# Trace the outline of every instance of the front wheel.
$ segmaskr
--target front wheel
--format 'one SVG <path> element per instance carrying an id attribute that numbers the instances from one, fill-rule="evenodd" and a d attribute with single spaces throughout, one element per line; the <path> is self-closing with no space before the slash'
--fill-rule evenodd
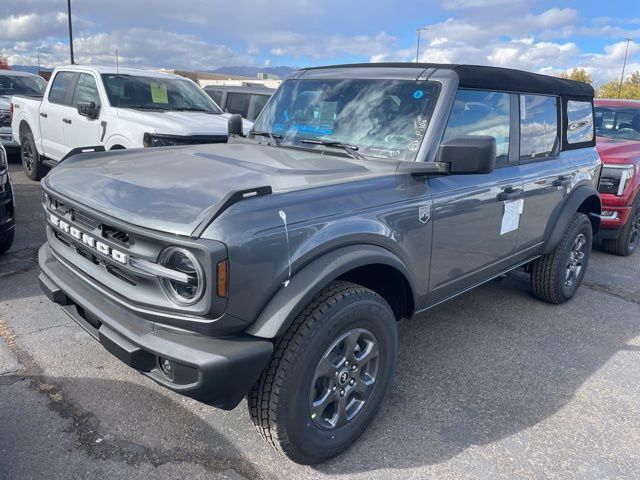
<path id="1" fill-rule="evenodd" d="M 603 248 L 606 252 L 622 256 L 627 256 L 632 254 L 640 242 L 640 193 L 639 193 L 632 207 L 630 216 L 627 222 L 622 229 L 618 238 L 614 240 L 608 239 L 603 239 Z"/>
<path id="2" fill-rule="evenodd" d="M 557 247 L 551 252 L 542 256 L 533 262 L 531 268 L 531 284 L 534 295 L 547 302 L 557 304 L 565 303 L 574 296 L 584 277 L 590 256 L 592 245 L 593 235 L 592 226 L 586 214 L 576 213 Z"/>
<path id="3" fill-rule="evenodd" d="M 260 434 L 277 450 L 298 463 L 313 464 L 335 456 L 350 446 L 363 432 L 375 416 L 391 384 L 397 353 L 397 335 L 395 318 L 388 303 L 373 291 L 349 282 L 336 281 L 320 292 L 297 318 L 276 345 L 272 360 L 250 393 L 248 401 L 251 417 Z"/>

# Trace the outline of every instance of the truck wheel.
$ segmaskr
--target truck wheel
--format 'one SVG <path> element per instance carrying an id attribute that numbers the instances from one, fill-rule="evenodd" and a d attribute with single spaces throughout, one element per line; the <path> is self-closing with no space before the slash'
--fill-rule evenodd
<path id="1" fill-rule="evenodd" d="M 551 252 L 542 256 L 533 262 L 531 268 L 531 283 L 534 295 L 539 298 L 550 303 L 561 304 L 571 299 L 575 294 L 584 276 L 588 263 L 592 246 L 593 233 L 591 223 L 586 215 L 581 213 L 576 213 L 558 246 Z"/>
<path id="2" fill-rule="evenodd" d="M 14 238 L 14 229 L 9 230 L 0 234 L 0 254 L 2 254 L 11 248 Z"/>
<path id="3" fill-rule="evenodd" d="M 21 157 L 24 170 L 28 178 L 35 181 L 38 181 L 46 175 L 46 167 L 43 163 L 36 147 L 32 132 L 28 130 L 24 132 L 21 141 Z"/>
<path id="4" fill-rule="evenodd" d="M 636 199 L 632 208 L 631 214 L 626 224 L 622 229 L 618 238 L 613 240 L 607 239 L 603 239 L 603 248 L 606 252 L 622 256 L 627 256 L 632 254 L 640 241 L 640 194 L 638 194 Z"/>
<path id="5" fill-rule="evenodd" d="M 298 463 L 311 464 L 331 458 L 346 449 L 362 434 L 376 414 L 390 386 L 397 356 L 397 334 L 395 317 L 387 302 L 371 290 L 349 282 L 335 281 L 316 295 L 276 344 L 272 360 L 250 392 L 248 402 L 250 414 L 256 427 L 265 440 L 281 453 Z"/>

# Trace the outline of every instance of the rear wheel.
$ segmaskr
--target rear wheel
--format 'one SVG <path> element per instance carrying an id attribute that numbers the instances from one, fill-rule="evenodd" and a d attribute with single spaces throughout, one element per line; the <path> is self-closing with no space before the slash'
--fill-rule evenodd
<path id="1" fill-rule="evenodd" d="M 271 362 L 250 393 L 248 403 L 252 419 L 263 438 L 279 451 L 298 463 L 311 464 L 333 457 L 350 446 L 368 426 L 375 416 L 391 384 L 397 353 L 397 335 L 395 318 L 387 302 L 371 290 L 349 282 L 338 281 L 332 283 L 315 297 L 278 342 Z"/>
<path id="2" fill-rule="evenodd" d="M 42 159 L 36 147 L 32 132 L 28 130 L 23 133 L 21 140 L 21 157 L 24 170 L 28 178 L 35 181 L 38 181 L 47 174 L 47 167 L 42 163 Z"/>
<path id="3" fill-rule="evenodd" d="M 639 192 L 633 205 L 630 216 L 626 224 L 622 229 L 618 238 L 613 240 L 607 239 L 603 239 L 603 248 L 606 252 L 622 256 L 627 256 L 632 254 L 640 242 L 640 194 Z"/>
<path id="4" fill-rule="evenodd" d="M 531 266 L 531 284 L 534 295 L 541 299 L 551 303 L 560 304 L 570 300 L 575 294 L 583 279 L 590 256 L 593 235 L 591 223 L 586 215 L 581 213 L 576 213 L 557 247 L 551 252 L 535 260 Z"/>
<path id="5" fill-rule="evenodd" d="M 0 234 L 0 254 L 2 254 L 10 249 L 13 243 L 14 237 L 14 229 L 9 230 Z"/>

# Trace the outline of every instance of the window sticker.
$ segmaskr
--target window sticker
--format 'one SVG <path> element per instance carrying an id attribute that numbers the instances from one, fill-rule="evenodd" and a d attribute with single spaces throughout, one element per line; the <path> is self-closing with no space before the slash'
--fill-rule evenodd
<path id="1" fill-rule="evenodd" d="M 413 98 L 417 100 L 422 98 L 424 95 L 424 94 L 423 90 L 417 89 L 419 90 L 415 90 L 413 94 Z"/>
<path id="2" fill-rule="evenodd" d="M 526 118 L 526 104 L 525 97 L 524 95 L 520 95 L 520 118 L 521 120 L 525 120 Z"/>
<path id="3" fill-rule="evenodd" d="M 322 102 L 321 107 L 319 114 L 319 122 L 333 122 L 335 118 L 337 107 L 337 102 L 334 101 L 330 102 Z"/>
<path id="4" fill-rule="evenodd" d="M 168 104 L 169 103 L 168 99 L 167 88 L 165 84 L 160 84 L 152 83 L 150 85 L 151 89 L 152 103 Z"/>

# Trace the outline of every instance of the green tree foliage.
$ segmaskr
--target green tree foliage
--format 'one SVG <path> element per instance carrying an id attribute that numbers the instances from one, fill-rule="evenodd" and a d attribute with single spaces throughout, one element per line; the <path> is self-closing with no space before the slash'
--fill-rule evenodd
<path id="1" fill-rule="evenodd" d="M 591 84 L 593 81 L 591 76 L 584 68 L 580 68 L 576 67 L 569 71 L 565 71 L 561 72 L 558 76 L 562 78 L 573 80 L 580 81 Z"/>
<path id="2" fill-rule="evenodd" d="M 640 71 L 635 71 L 623 81 L 621 89 L 619 79 L 608 82 L 599 86 L 596 90 L 596 96 L 600 98 L 615 98 L 640 100 Z M 620 96 L 618 93 L 620 89 Z"/>

